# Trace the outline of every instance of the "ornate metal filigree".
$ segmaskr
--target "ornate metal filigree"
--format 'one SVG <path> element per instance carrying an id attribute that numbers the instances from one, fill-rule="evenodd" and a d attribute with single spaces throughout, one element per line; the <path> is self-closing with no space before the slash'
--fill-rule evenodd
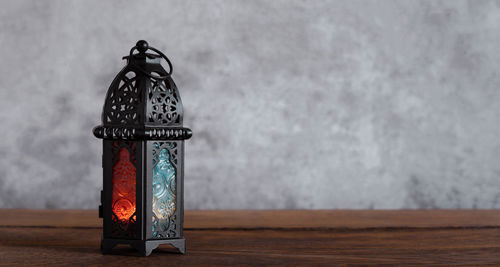
<path id="1" fill-rule="evenodd" d="M 111 86 L 105 103 L 103 115 L 103 123 L 110 124 L 139 124 L 139 112 L 138 108 L 140 103 L 140 92 L 136 84 L 136 73 L 130 71 L 123 75 L 119 83 L 113 83 Z"/>
<path id="2" fill-rule="evenodd" d="M 137 128 L 122 126 L 98 126 L 94 128 L 93 132 L 96 137 L 106 139 L 129 140 L 163 140 L 167 139 L 174 140 L 184 140 L 189 138 L 192 136 L 192 132 L 190 129 L 182 127 L 158 127 L 156 128 L 150 127 L 146 129 L 141 128 Z"/>
<path id="3" fill-rule="evenodd" d="M 145 131 L 145 135 L 148 139 L 153 140 L 162 140 L 166 139 L 175 140 L 182 140 L 190 138 L 192 136 L 192 132 L 190 129 L 186 128 L 171 128 L 165 127 L 167 128 L 154 128 L 148 129 Z"/>
<path id="4" fill-rule="evenodd" d="M 147 95 L 149 103 L 147 113 L 147 122 L 153 124 L 170 125 L 180 123 L 181 118 L 180 103 L 179 95 L 175 86 L 169 79 L 161 80 L 150 78 L 151 85 L 148 89 L 148 93 Z"/>

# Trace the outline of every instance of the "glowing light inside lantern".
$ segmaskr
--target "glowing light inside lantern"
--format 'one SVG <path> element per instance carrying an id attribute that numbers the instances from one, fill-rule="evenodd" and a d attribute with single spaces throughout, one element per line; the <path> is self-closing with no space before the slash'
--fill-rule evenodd
<path id="1" fill-rule="evenodd" d="M 121 148 L 119 151 L 119 157 L 117 163 L 113 166 L 112 184 L 113 188 L 112 201 L 112 210 L 119 220 L 127 223 L 136 210 L 136 170 L 134 165 L 130 161 L 130 152 L 125 148 Z"/>

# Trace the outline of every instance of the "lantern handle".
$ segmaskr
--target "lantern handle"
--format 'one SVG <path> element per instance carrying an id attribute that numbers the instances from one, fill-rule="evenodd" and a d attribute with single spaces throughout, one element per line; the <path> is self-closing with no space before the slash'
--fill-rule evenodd
<path id="1" fill-rule="evenodd" d="M 173 71 L 173 67 L 171 62 L 168 58 L 167 56 L 157 49 L 153 47 L 149 46 L 147 42 L 143 40 L 139 40 L 135 46 L 131 48 L 129 55 L 130 58 L 132 58 L 134 50 L 138 50 L 140 54 L 141 53 L 145 53 L 147 50 L 151 50 L 155 52 L 164 59 L 165 59 L 168 64 L 169 68 L 169 72 L 165 75 L 161 76 L 161 75 L 156 76 L 151 74 L 140 68 L 137 69 L 150 78 L 159 80 L 163 80 L 167 79 L 171 75 Z"/>

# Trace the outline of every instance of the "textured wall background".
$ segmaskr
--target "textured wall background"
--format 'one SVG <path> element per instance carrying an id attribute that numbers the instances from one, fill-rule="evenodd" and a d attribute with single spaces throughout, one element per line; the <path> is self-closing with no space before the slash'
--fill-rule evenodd
<path id="1" fill-rule="evenodd" d="M 185 124 L 193 129 L 195 135 L 186 145 L 185 205 L 188 209 L 299 208 L 500 208 L 500 1 L 244 1 L 67 1 L 0 1 L 0 128 L 0 208 L 97 208 L 102 181 L 100 162 L 101 142 L 91 134 L 92 127 L 98 124 L 107 87 L 124 63 L 121 59 L 140 38 L 167 53 L 175 65 L 174 77 L 181 91 L 186 113 Z"/>

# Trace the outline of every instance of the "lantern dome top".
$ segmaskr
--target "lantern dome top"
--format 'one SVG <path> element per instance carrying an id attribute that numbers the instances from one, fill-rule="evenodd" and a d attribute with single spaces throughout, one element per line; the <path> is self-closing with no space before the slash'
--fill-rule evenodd
<path id="1" fill-rule="evenodd" d="M 96 137 L 105 139 L 148 140 L 180 140 L 190 138 L 192 134 L 191 130 L 183 127 L 183 108 L 179 92 L 171 76 L 173 69 L 171 62 L 162 52 L 151 46 L 144 40 L 140 40 L 130 51 L 129 55 L 124 57 L 127 61 L 126 65 L 117 75 L 109 87 L 105 101 L 102 116 L 102 124 L 94 128 L 93 132 Z M 169 71 L 165 70 L 161 64 L 162 57 L 167 63 Z M 150 49 L 157 54 L 145 53 Z M 134 54 L 135 49 L 139 52 Z"/>

